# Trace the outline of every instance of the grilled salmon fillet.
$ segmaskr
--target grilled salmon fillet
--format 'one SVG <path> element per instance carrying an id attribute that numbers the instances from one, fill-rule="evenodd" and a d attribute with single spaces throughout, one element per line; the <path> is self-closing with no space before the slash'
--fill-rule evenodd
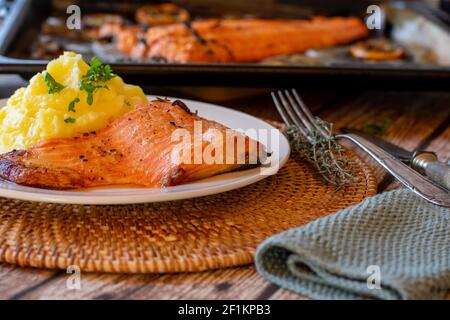
<path id="1" fill-rule="evenodd" d="M 142 39 L 131 40 L 130 35 L 119 37 L 118 49 L 137 58 L 163 58 L 170 62 L 256 62 L 272 56 L 300 53 L 310 49 L 316 49 L 348 43 L 367 36 L 368 30 L 362 21 L 355 17 L 316 17 L 311 20 L 279 20 L 257 19 L 208 19 L 198 20 L 191 23 L 180 23 L 149 28 Z"/>
<path id="2" fill-rule="evenodd" d="M 212 132 L 225 134 L 231 130 L 216 122 L 204 119 L 190 112 L 187 106 L 179 100 L 171 101 L 164 99 L 159 99 L 138 107 L 112 122 L 105 128 L 96 132 L 86 132 L 70 138 L 46 140 L 26 150 L 16 150 L 0 155 L 0 177 L 19 184 L 54 189 L 67 189 L 115 185 L 138 185 L 148 187 L 162 187 L 180 184 L 184 182 L 203 178 L 238 169 L 256 165 L 265 157 L 264 146 L 242 134 L 232 131 L 231 139 L 236 141 L 233 147 L 223 152 L 222 162 L 197 163 L 194 158 L 194 147 L 203 153 L 207 147 L 213 157 L 218 150 L 214 141 L 222 141 L 224 149 L 227 139 L 215 140 L 205 137 Z M 192 135 L 190 139 L 173 139 L 172 134 L 179 128 Z M 179 150 L 192 150 L 190 157 L 179 158 L 173 157 Z M 201 121 L 200 135 L 194 136 L 194 129 L 199 123 Z M 194 137 L 202 137 L 199 144 L 195 147 Z M 238 148 L 238 139 L 245 144 L 245 148 Z"/>

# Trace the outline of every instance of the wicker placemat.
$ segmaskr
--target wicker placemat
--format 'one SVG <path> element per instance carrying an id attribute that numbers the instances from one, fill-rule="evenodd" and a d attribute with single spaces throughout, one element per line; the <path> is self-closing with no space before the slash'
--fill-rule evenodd
<path id="1" fill-rule="evenodd" d="M 78 265 L 82 271 L 145 273 L 156 272 L 187 272 L 241 265 L 251 263 L 257 246 L 264 239 L 275 233 L 304 224 L 319 217 L 357 203 L 376 192 L 376 182 L 369 168 L 357 158 L 352 156 L 352 165 L 361 180 L 351 186 L 338 190 L 321 182 L 309 165 L 293 156 L 278 174 L 244 188 L 216 195 L 187 200 L 141 205 L 111 206 L 95 206 L 63 205 L 18 201 L 0 198 L 0 261 L 30 267 L 66 269 L 70 265 Z"/>

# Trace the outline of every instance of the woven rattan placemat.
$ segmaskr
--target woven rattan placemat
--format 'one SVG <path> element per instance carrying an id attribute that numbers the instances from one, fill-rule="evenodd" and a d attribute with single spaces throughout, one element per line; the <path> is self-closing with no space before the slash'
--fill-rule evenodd
<path id="1" fill-rule="evenodd" d="M 90 206 L 37 203 L 0 198 L 0 261 L 29 267 L 66 269 L 70 265 L 78 265 L 82 271 L 145 273 L 156 272 L 187 272 L 241 265 L 252 263 L 256 246 L 264 239 L 283 230 L 302 225 L 314 219 L 357 203 L 376 192 L 376 182 L 369 168 L 353 155 L 351 162 L 355 172 L 360 176 L 359 182 L 339 190 L 320 181 L 310 166 L 292 155 L 290 160 L 276 175 L 244 188 L 216 195 L 193 199 L 151 204 L 118 206 Z"/>

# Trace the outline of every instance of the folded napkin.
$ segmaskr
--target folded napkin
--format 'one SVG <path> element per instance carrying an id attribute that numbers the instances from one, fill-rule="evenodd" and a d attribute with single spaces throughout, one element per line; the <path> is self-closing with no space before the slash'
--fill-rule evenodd
<path id="1" fill-rule="evenodd" d="M 408 190 L 401 189 L 385 193 L 369 198 L 357 205 L 314 221 L 304 226 L 278 234 L 264 241 L 259 247 L 256 254 L 256 266 L 258 271 L 270 281 L 280 286 L 317 299 L 442 299 L 450 287 L 450 209 L 430 204 Z"/>

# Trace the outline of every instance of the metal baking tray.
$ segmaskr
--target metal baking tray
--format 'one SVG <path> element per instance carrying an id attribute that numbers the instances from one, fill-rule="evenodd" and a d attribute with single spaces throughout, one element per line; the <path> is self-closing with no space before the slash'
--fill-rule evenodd
<path id="1" fill-rule="evenodd" d="M 387 62 L 364 62 L 351 57 L 346 46 L 320 50 L 284 57 L 271 58 L 259 63 L 220 63 L 203 64 L 145 63 L 137 61 L 108 61 L 116 72 L 129 81 L 157 85 L 248 86 L 266 86 L 279 87 L 288 85 L 303 86 L 346 86 L 370 88 L 386 87 L 391 88 L 406 88 L 447 89 L 450 78 L 450 28 L 446 23 L 437 17 L 421 1 L 378 1 L 384 10 L 386 23 L 384 30 L 371 33 L 371 37 L 386 37 L 393 43 L 401 45 L 407 51 L 407 57 L 401 61 Z M 26 77 L 42 70 L 49 61 L 31 59 L 32 43 L 39 35 L 42 22 L 53 13 L 55 4 L 50 1 L 15 0 L 0 30 L 0 73 L 18 73 Z M 335 1 L 260 0 L 267 5 L 254 1 L 246 2 L 231 0 L 225 2 L 210 0 L 206 6 L 204 1 L 198 0 L 181 3 L 197 16 L 216 16 L 225 12 L 237 16 L 250 13 L 257 16 L 268 17 L 307 18 L 313 15 L 350 15 L 365 16 L 367 6 L 375 1 L 340 1 L 338 6 Z M 106 1 L 78 1 L 83 12 L 112 12 L 130 15 L 142 1 L 126 2 Z M 75 51 L 81 51 L 87 56 L 93 54 L 86 46 L 74 44 Z M 58 1 L 59 6 L 63 9 L 66 1 Z"/>

